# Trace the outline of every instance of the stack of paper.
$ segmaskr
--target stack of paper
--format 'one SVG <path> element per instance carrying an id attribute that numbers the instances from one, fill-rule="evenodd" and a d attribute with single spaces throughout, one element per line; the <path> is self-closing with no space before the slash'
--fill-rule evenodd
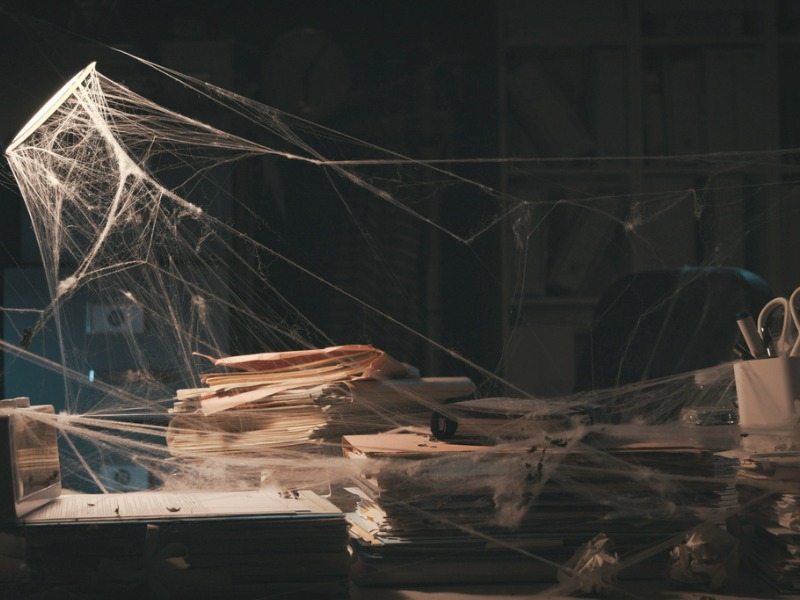
<path id="1" fill-rule="evenodd" d="M 16 577 L 4 579 L 6 597 L 48 597 L 52 594 L 84 598 L 237 598 L 276 597 L 297 599 L 347 597 L 349 565 L 347 523 L 338 508 L 311 492 L 281 493 L 262 489 L 242 492 L 202 493 L 139 492 L 123 494 L 85 494 L 65 495 L 26 517 L 23 523 L 0 525 L 0 540 L 20 540 L 19 567 Z"/>
<path id="2" fill-rule="evenodd" d="M 539 554 L 545 551 L 550 555 L 563 552 L 566 530 L 552 535 L 537 535 L 528 527 L 511 531 L 492 522 L 496 515 L 492 488 L 515 467 L 519 453 L 490 447 L 438 442 L 423 434 L 405 433 L 385 433 L 380 435 L 344 436 L 343 441 L 344 454 L 356 460 L 367 459 L 359 487 L 349 490 L 357 496 L 356 510 L 348 515 L 356 558 L 352 577 L 361 584 L 420 584 L 461 582 L 528 581 L 546 580 L 555 576 L 555 567 L 532 559 L 527 553 Z M 368 459 L 377 459 L 374 472 Z"/>
<path id="3" fill-rule="evenodd" d="M 587 421 L 585 415 L 578 411 L 557 407 L 543 399 L 521 398 L 489 397 L 490 398 L 466 399 L 448 403 L 432 422 L 432 433 L 439 439 L 457 438 L 480 444 L 499 439 L 526 439 L 545 434 L 557 434 L 579 426 Z"/>
<path id="4" fill-rule="evenodd" d="M 631 555 L 641 549 L 661 544 L 702 522 L 712 507 L 719 505 L 726 482 L 715 480 L 713 454 L 700 448 L 663 444 L 635 444 L 603 449 L 569 449 L 555 439 L 540 448 L 524 445 L 475 446 L 437 441 L 425 434 L 393 432 L 375 435 L 350 435 L 343 437 L 343 453 L 355 460 L 366 460 L 358 488 L 351 490 L 358 498 L 355 512 L 348 514 L 358 561 L 356 576 L 364 583 L 422 583 L 555 580 L 557 569 L 583 544 L 602 532 L 614 541 L 620 553 Z M 665 546 L 662 554 L 647 564 L 636 564 L 636 574 L 659 572 L 665 565 L 669 548 Z"/>
<path id="5" fill-rule="evenodd" d="M 179 390 L 167 436 L 168 447 L 173 454 L 183 456 L 209 455 L 214 453 L 251 455 L 270 451 L 276 448 L 310 444 L 320 440 L 337 440 L 344 433 L 375 431 L 392 428 L 400 415 L 406 422 L 411 414 L 427 421 L 432 409 L 448 399 L 468 396 L 475 390 L 474 384 L 466 377 L 423 378 L 411 367 L 370 346 L 351 345 L 304 351 L 260 354 L 213 359 L 214 365 L 236 370 L 205 375 L 202 380 L 207 387 Z"/>
<path id="6" fill-rule="evenodd" d="M 780 590 L 797 592 L 800 588 L 800 452 L 779 452 L 779 453 L 755 455 L 742 462 L 739 494 L 743 509 L 742 517 L 746 554 L 750 562 L 772 585 Z"/>

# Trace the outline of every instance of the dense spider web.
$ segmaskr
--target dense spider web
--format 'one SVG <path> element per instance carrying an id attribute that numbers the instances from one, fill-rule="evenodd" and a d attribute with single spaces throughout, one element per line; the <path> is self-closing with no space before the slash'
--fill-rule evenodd
<path id="1" fill-rule="evenodd" d="M 266 484 L 282 488 L 313 488 L 340 500 L 356 479 L 379 470 L 398 485 L 383 497 L 439 526 L 494 541 L 535 562 L 553 563 L 554 557 L 502 537 L 527 525 L 527 518 L 552 501 L 553 487 L 587 511 L 602 504 L 603 518 L 574 533 L 575 543 L 588 541 L 600 522 L 618 522 L 628 567 L 682 541 L 686 531 L 698 523 L 719 524 L 739 509 L 726 501 L 736 477 L 732 465 L 705 457 L 702 469 L 660 468 L 640 456 L 631 462 L 618 450 L 689 447 L 726 451 L 740 447 L 736 426 L 687 427 L 686 415 L 734 412 L 735 390 L 731 365 L 703 371 L 543 399 L 531 396 L 503 378 L 502 363 L 487 368 L 422 330 L 407 306 L 419 298 L 410 294 L 398 303 L 374 304 L 349 278 L 325 269 L 331 263 L 283 253 L 281 240 L 260 217 L 258 201 L 237 194 L 236 178 L 252 177 L 269 161 L 280 160 L 327 184 L 339 241 L 353 270 L 376 268 L 400 279 L 405 249 L 382 243 L 389 233 L 369 230 L 369 213 L 379 211 L 399 227 L 411 227 L 417 239 L 436 239 L 468 250 L 504 228 L 511 233 L 509 247 L 519 268 L 507 274 L 511 299 L 524 290 L 530 242 L 549 219 L 563 218 L 565 211 L 589 213 L 613 224 L 613 234 L 644 249 L 659 247 L 648 237 L 671 211 L 688 203 L 701 219 L 703 194 L 679 189 L 638 196 L 531 199 L 459 174 L 460 163 L 423 162 L 400 156 L 156 65 L 148 65 L 247 123 L 237 135 L 165 108 L 89 68 L 46 119 L 6 154 L 30 216 L 41 253 L 47 298 L 42 308 L 6 307 L 7 314 L 19 315 L 18 343 L 4 342 L 7 372 L 31 363 L 60 379 L 66 396 L 54 420 L 61 434 L 63 479 L 76 490 L 117 491 L 103 475 L 108 465 L 135 464 L 147 473 L 149 485 L 169 488 L 214 489 Z M 432 413 L 468 426 L 462 408 L 405 391 L 413 406 L 362 399 L 357 410 L 325 413 L 302 427 L 319 433 L 282 445 L 253 428 L 247 448 L 243 437 L 224 438 L 222 452 L 185 446 L 178 453 L 167 445 L 177 390 L 201 388 L 203 375 L 217 370 L 208 359 L 246 353 L 293 351 L 361 342 L 341 332 L 363 332 L 362 322 L 337 322 L 327 330 L 309 318 L 285 284 L 308 281 L 346 316 L 365 318 L 412 342 L 396 348 L 427 348 L 447 358 L 448 375 L 468 375 L 478 384 L 470 414 L 493 418 L 476 425 L 486 452 L 467 456 L 440 456 L 409 462 L 351 460 L 341 455 L 341 435 L 405 430 L 429 434 Z M 489 507 L 480 517 L 438 516 L 433 509 L 440 489 L 454 496 L 484 495 Z M 428 208 L 442 193 L 464 198 L 458 223 Z M 656 524 L 648 535 L 624 537 L 631 523 Z M 709 251 L 706 264 L 723 263 L 727 248 L 723 244 Z M 712 170 L 728 170 L 732 157 L 705 158 Z M 509 162 L 512 168 L 525 171 L 526 161 Z M 204 429 L 201 418 L 183 427 Z"/>

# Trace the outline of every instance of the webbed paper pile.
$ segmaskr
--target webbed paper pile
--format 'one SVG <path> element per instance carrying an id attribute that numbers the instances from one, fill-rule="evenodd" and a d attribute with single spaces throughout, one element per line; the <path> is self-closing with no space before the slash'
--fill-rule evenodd
<path id="1" fill-rule="evenodd" d="M 254 454 L 278 447 L 295 446 L 348 433 L 388 430 L 399 416 L 429 415 L 434 407 L 447 399 L 466 397 L 474 391 L 475 385 L 466 377 L 421 378 L 416 369 L 369 345 L 347 345 L 321 349 L 257 354 L 210 359 L 214 365 L 229 370 L 207 374 L 201 378 L 206 387 L 178 390 L 167 438 L 171 452 L 176 455 L 192 455 L 200 453 Z"/>

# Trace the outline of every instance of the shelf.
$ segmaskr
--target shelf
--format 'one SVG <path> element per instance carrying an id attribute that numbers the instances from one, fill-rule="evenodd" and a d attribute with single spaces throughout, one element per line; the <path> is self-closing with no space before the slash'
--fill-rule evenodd
<path id="1" fill-rule="evenodd" d="M 635 168 L 614 166 L 606 168 L 602 167 L 532 167 L 523 169 L 510 166 L 506 176 L 510 185 L 538 178 L 541 185 L 553 185 L 557 183 L 546 179 L 556 177 L 570 178 L 584 181 L 605 181 L 620 180 L 631 177 L 633 171 L 644 176 L 668 176 L 683 177 L 687 176 L 744 175 L 770 175 L 778 172 L 788 174 L 800 174 L 800 164 L 786 163 L 743 165 L 732 167 L 715 167 L 717 160 L 724 165 L 726 161 L 732 159 L 731 154 L 720 153 L 719 158 L 715 159 L 712 154 L 700 154 L 696 157 L 645 157 L 640 159 L 641 165 Z M 692 164 L 670 166 L 647 163 L 666 162 L 678 163 L 684 160 L 696 163 L 700 157 L 710 166 L 699 166 Z M 747 153 L 734 153 L 743 155 Z"/>
<path id="2" fill-rule="evenodd" d="M 570 167 L 556 166 L 548 167 L 546 166 L 525 168 L 524 172 L 516 169 L 511 165 L 507 174 L 509 178 L 514 180 L 535 178 L 538 177 L 573 177 L 583 179 L 602 179 L 626 177 L 630 175 L 630 168 L 622 167 Z"/>
<path id="3" fill-rule="evenodd" d="M 544 48 L 609 47 L 626 48 L 630 43 L 623 37 L 613 34 L 598 34 L 583 36 L 576 36 L 573 31 L 565 35 L 550 31 L 538 34 L 530 39 L 521 39 L 514 37 L 509 38 L 504 41 L 507 48 L 532 48 L 539 47 Z"/>
<path id="4" fill-rule="evenodd" d="M 586 316 L 603 284 L 628 273 L 706 264 L 743 267 L 758 273 L 778 289 L 796 287 L 781 281 L 793 274 L 792 268 L 778 266 L 781 244 L 792 244 L 776 205 L 787 202 L 789 180 L 800 174 L 800 165 L 773 152 L 800 139 L 800 117 L 795 117 L 800 84 L 794 65 L 800 57 L 800 33 L 783 26 L 782 13 L 793 10 L 800 24 L 800 6 L 774 1 L 731 3 L 726 0 L 624 0 L 610 3 L 606 11 L 592 0 L 501 0 L 499 36 L 500 155 L 510 158 L 499 166 L 503 191 L 529 202 L 522 219 L 518 213 L 504 235 L 504 307 L 548 316 L 533 329 L 511 332 L 506 313 L 502 316 L 507 336 L 541 335 L 563 328 L 580 339 Z M 561 345 L 559 360 L 571 365 L 577 341 Z M 528 389 L 553 383 L 526 378 Z M 529 351 L 536 347 L 532 339 L 518 342 Z M 526 240 L 521 253 L 518 239 Z"/>
<path id="5" fill-rule="evenodd" d="M 596 296 L 587 297 L 581 296 L 554 296 L 531 296 L 517 297 L 511 300 L 513 305 L 525 309 L 533 308 L 548 309 L 593 309 L 598 300 Z"/>
<path id="6" fill-rule="evenodd" d="M 663 36 L 650 36 L 642 37 L 641 42 L 642 46 L 649 47 L 688 47 L 692 46 L 697 47 L 709 46 L 734 47 L 763 46 L 768 43 L 768 39 L 764 35 L 754 36 L 686 36 L 665 35 Z"/>

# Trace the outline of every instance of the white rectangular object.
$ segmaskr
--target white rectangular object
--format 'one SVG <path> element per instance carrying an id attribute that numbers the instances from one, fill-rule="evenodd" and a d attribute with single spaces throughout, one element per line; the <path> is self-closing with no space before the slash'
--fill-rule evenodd
<path id="1" fill-rule="evenodd" d="M 794 426 L 796 419 L 794 401 L 800 399 L 800 357 L 784 357 L 771 358 L 743 361 L 734 364 L 734 369 L 739 411 L 740 426 Z"/>

